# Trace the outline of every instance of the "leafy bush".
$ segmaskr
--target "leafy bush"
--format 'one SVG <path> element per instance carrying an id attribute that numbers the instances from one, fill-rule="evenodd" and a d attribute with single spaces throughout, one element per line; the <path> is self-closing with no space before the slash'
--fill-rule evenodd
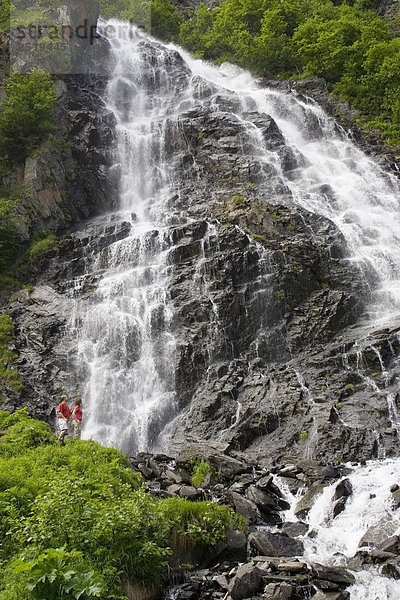
<path id="1" fill-rule="evenodd" d="M 203 502 L 192 502 L 186 499 L 176 497 L 172 497 L 157 503 L 156 512 L 167 527 L 170 535 L 186 537 L 193 543 L 199 543 L 207 545 L 213 545 L 225 537 L 226 529 L 233 528 L 244 529 L 246 526 L 246 520 L 229 508 L 209 501 Z"/>
<path id="2" fill-rule="evenodd" d="M 57 250 L 58 244 L 54 234 L 48 234 L 47 236 L 39 239 L 33 240 L 28 251 L 28 255 L 31 260 L 35 259 L 40 255 L 50 250 Z"/>
<path id="3" fill-rule="evenodd" d="M 14 326 L 10 317 L 6 315 L 2 315 L 0 318 L 0 393 L 3 386 L 9 386 L 15 389 L 21 389 L 22 385 L 20 381 L 20 377 L 18 372 L 12 365 L 18 355 L 9 347 L 13 345 L 14 339 Z"/>
<path id="4" fill-rule="evenodd" d="M 195 464 L 193 470 L 191 480 L 192 485 L 196 487 L 200 487 L 204 480 L 206 476 L 210 473 L 215 473 L 215 470 L 208 461 L 201 460 Z"/>
<path id="5" fill-rule="evenodd" d="M 22 246 L 18 229 L 19 221 L 16 211 L 16 207 L 20 192 L 19 188 L 0 188 L 0 274 L 4 277 L 12 277 L 16 258 L 22 251 Z"/>
<path id="6" fill-rule="evenodd" d="M 0 124 L 0 149 L 1 161 L 0 166 L 4 172 L 12 166 L 22 162 L 42 141 L 48 133 L 54 130 L 53 116 L 54 106 L 57 97 L 54 88 L 50 75 L 39 71 L 34 71 L 26 75 L 17 72 L 13 73 L 8 77 L 5 88 L 5 96 L 1 103 Z"/>
<path id="7" fill-rule="evenodd" d="M 122 585 L 141 583 L 153 587 L 160 583 L 165 562 L 177 539 L 207 546 L 224 537 L 227 527 L 244 527 L 244 520 L 226 507 L 207 502 L 192 503 L 182 498 L 155 501 L 141 486 L 141 475 L 128 468 L 127 458 L 114 448 L 105 448 L 93 441 L 69 441 L 64 447 L 59 445 L 46 424 L 31 419 L 25 408 L 11 415 L 0 410 L 0 565 L 0 600 L 46 600 L 61 597 L 61 589 L 67 598 L 111 597 L 115 599 L 121 597 Z M 108 595 L 99 592 L 104 585 Z"/>
<path id="8" fill-rule="evenodd" d="M 39 600 L 53 600 L 57 598 L 88 600 L 89 598 L 104 597 L 106 592 L 106 585 L 99 572 L 90 569 L 90 565 L 83 559 L 82 553 L 76 551 L 66 552 L 63 548 L 55 549 L 47 549 L 33 561 L 15 561 L 12 566 L 14 574 L 23 573 L 23 580 L 27 590 L 33 592 L 33 597 Z"/>

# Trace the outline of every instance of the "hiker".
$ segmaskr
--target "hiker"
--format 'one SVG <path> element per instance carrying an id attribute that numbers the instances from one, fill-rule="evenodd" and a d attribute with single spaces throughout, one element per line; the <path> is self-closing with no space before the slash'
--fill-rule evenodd
<path id="1" fill-rule="evenodd" d="M 73 427 L 74 431 L 73 436 L 74 439 L 81 439 L 82 414 L 82 410 L 81 405 L 83 400 L 79 397 L 75 399 L 75 405 L 72 412 L 72 419 Z"/>
<path id="2" fill-rule="evenodd" d="M 61 401 L 58 407 L 58 420 L 59 434 L 58 439 L 63 446 L 65 444 L 64 439 L 67 434 L 68 436 L 68 423 L 70 416 L 70 410 L 67 403 L 68 399 L 66 395 L 61 395 Z"/>

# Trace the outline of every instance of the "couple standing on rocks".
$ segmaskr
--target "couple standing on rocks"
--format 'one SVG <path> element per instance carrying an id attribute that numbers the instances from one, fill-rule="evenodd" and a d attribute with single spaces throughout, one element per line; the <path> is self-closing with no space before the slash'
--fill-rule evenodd
<path id="1" fill-rule="evenodd" d="M 81 406 L 83 401 L 79 397 L 75 399 L 75 405 L 72 411 L 70 409 L 68 405 L 68 396 L 63 395 L 58 406 L 58 422 L 59 434 L 58 439 L 63 446 L 65 444 L 64 439 L 67 434 L 68 436 L 68 423 L 71 416 L 74 430 L 73 437 L 75 439 L 81 439 L 82 410 Z"/>

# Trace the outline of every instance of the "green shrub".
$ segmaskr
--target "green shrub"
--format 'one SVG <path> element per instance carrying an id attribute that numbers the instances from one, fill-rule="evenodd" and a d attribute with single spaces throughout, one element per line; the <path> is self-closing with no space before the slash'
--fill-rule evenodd
<path id="1" fill-rule="evenodd" d="M 142 476 L 128 468 L 128 459 L 114 448 L 105 448 L 92 441 L 69 441 L 64 447 L 60 446 L 46 424 L 34 421 L 24 409 L 11 414 L 0 410 L 0 554 L 0 600 L 53 600 L 60 597 L 73 598 L 109 597 L 115 599 L 122 597 L 122 584 L 143 584 L 153 589 L 160 584 L 166 559 L 179 540 L 187 544 L 212 545 L 224 537 L 228 527 L 245 527 L 245 521 L 229 508 L 209 502 L 193 503 L 179 497 L 156 501 L 141 487 Z"/>
<path id="2" fill-rule="evenodd" d="M 14 325 L 10 317 L 6 315 L 2 315 L 0 318 L 0 393 L 3 386 L 7 386 L 19 390 L 23 388 L 18 370 L 13 367 L 13 364 L 17 356 L 14 350 L 10 349 L 14 342 Z"/>
<path id="3" fill-rule="evenodd" d="M 39 600 L 53 600 L 57 598 L 88 600 L 90 598 L 104 597 L 106 590 L 106 585 L 100 573 L 92 569 L 89 563 L 83 559 L 82 553 L 76 551 L 66 552 L 64 548 L 52 549 L 46 550 L 33 561 L 15 561 L 12 566 L 14 574 L 22 574 L 24 583 L 27 589 L 32 592 L 33 597 Z"/>
<path id="4" fill-rule="evenodd" d="M 322 76 L 331 84 L 331 88 L 337 95 L 351 103 L 361 111 L 364 126 L 379 129 L 389 143 L 400 144 L 400 39 L 391 39 L 388 25 L 368 8 L 375 5 L 368 0 L 357 0 L 353 2 L 339 2 L 328 0 L 224 0 L 210 11 L 203 3 L 191 14 L 189 20 L 181 25 L 179 37 L 180 43 L 198 56 L 218 62 L 230 61 L 268 78 L 299 78 L 311 76 Z"/>
<path id="5" fill-rule="evenodd" d="M 226 529 L 231 528 L 245 529 L 246 525 L 245 519 L 236 513 L 230 508 L 209 501 L 201 502 L 192 502 L 186 499 L 176 497 L 172 497 L 161 501 L 157 504 L 156 512 L 166 527 L 169 538 L 183 537 L 188 539 L 192 543 L 200 543 L 206 545 L 213 545 L 225 537 Z"/>
<path id="6" fill-rule="evenodd" d="M 215 470 L 208 461 L 200 460 L 199 462 L 195 463 L 192 474 L 191 481 L 192 485 L 199 488 L 202 484 L 206 476 L 210 473 L 215 473 Z"/>
<path id="7" fill-rule="evenodd" d="M 151 26 L 150 33 L 161 40 L 168 41 L 177 40 L 179 35 L 180 27 L 182 19 L 174 5 L 168 0 L 151 0 L 150 7 L 151 5 Z"/>
<path id="8" fill-rule="evenodd" d="M 12 195 L 3 189 L 0 192 L 0 273 L 4 276 L 10 276 L 14 265 L 16 256 L 20 253 L 22 246 L 18 229 L 18 218 L 15 211 L 17 200 Z"/>
<path id="9" fill-rule="evenodd" d="M 121 17 L 134 23 L 142 27 L 148 32 L 156 37 L 165 41 L 177 40 L 182 22 L 182 18 L 174 5 L 168 0 L 99 0 L 101 16 L 108 17 Z"/>
<path id="10" fill-rule="evenodd" d="M 300 433 L 299 432 L 298 439 L 300 440 L 304 440 L 308 439 L 309 435 L 308 432 L 304 431 Z"/>
<path id="11" fill-rule="evenodd" d="M 49 233 L 46 237 L 38 239 L 32 241 L 30 247 L 28 251 L 28 256 L 30 260 L 37 258 L 41 255 L 50 250 L 56 250 L 58 247 L 58 243 L 53 233 Z"/>
<path id="12" fill-rule="evenodd" d="M 5 171 L 14 165 L 23 162 L 31 153 L 54 128 L 53 118 L 54 106 L 57 97 L 54 88 L 50 75 L 39 71 L 33 71 L 26 75 L 16 72 L 12 73 L 6 81 L 5 94 L 1 104 L 0 121 L 0 153 L 2 157 L 0 167 Z"/>

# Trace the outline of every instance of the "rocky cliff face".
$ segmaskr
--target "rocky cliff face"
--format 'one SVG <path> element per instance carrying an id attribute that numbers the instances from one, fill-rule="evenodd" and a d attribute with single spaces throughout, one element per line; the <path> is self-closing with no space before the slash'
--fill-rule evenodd
<path id="1" fill-rule="evenodd" d="M 168 266 L 168 294 L 174 310 L 170 328 L 175 340 L 174 364 L 176 400 L 175 409 L 154 419 L 149 425 L 150 439 L 169 446 L 171 453 L 188 444 L 195 449 L 200 440 L 219 440 L 233 457 L 245 455 L 268 467 L 289 457 L 316 459 L 323 461 L 364 459 L 397 453 L 398 354 L 400 350 L 397 321 L 371 330 L 366 325 L 365 309 L 374 286 L 374 275 L 363 272 L 351 258 L 351 250 L 334 221 L 297 205 L 289 184 L 307 161 L 292 148 L 274 119 L 250 106 L 237 117 L 238 103 L 233 94 L 225 96 L 211 84 L 198 79 L 196 91 L 198 103 L 165 122 L 165 152 L 173 181 L 165 209 L 169 235 Z M 80 323 L 79 312 L 71 322 L 77 296 L 81 306 L 94 307 L 96 290 L 107 265 L 110 249 L 129 237 L 133 225 L 116 214 L 88 223 L 62 238 L 57 252 L 50 251 L 37 266 L 37 284 L 33 292 L 23 291 L 7 307 L 16 327 L 19 370 L 26 386 L 19 398 L 8 398 L 8 409 L 28 402 L 36 414 L 50 420 L 58 392 L 65 389 L 78 394 L 87 379 L 87 366 L 75 355 Z M 114 140 L 114 120 L 102 103 L 95 109 L 99 83 L 77 78 L 62 89 L 61 106 L 65 111 L 65 130 L 72 140 L 72 165 L 74 176 L 66 178 L 67 199 L 80 217 L 112 207 L 116 199 L 115 185 L 107 172 Z M 175 51 L 167 52 L 168 72 L 180 91 L 187 92 L 189 69 Z M 134 364 L 141 344 L 133 329 L 125 356 Z M 160 47 L 142 44 L 152 69 Z M 317 139 L 321 132 L 319 121 L 310 115 L 309 135 Z M 157 94 L 162 81 L 149 77 L 150 93 Z M 275 165 L 262 159 L 259 144 L 274 157 Z M 162 314 L 153 316 L 155 332 L 162 330 Z M 316 195 L 332 196 L 332 190 L 322 184 Z M 259 141 L 248 136 L 249 122 Z M 137 258 L 134 252 L 128 260 L 133 267 Z"/>
<path id="2" fill-rule="evenodd" d="M 50 73 L 54 73 L 55 88 L 58 96 L 55 112 L 56 131 L 25 163 L 18 166 L 11 175 L 3 178 L 2 183 L 4 187 L 18 187 L 20 198 L 17 208 L 21 237 L 24 241 L 41 232 L 62 231 L 89 217 L 115 207 L 116 203 L 116 185 L 109 168 L 113 162 L 114 132 L 115 118 L 107 109 L 102 99 L 106 78 L 99 75 L 95 77 L 89 73 L 102 73 L 107 60 L 107 44 L 102 40 L 91 47 L 86 40 L 73 39 L 71 45 L 76 57 L 72 59 L 78 64 L 71 64 L 69 74 L 57 76 L 56 64 L 50 66 Z M 75 0 L 50 11 L 43 18 L 44 23 L 55 22 L 57 26 L 72 27 L 74 31 L 84 22 L 97 23 L 99 5 L 91 0 Z M 15 49 L 10 55 L 9 40 L 3 35 L 0 47 L 5 61 L 13 66 L 13 60 L 18 62 L 17 67 L 23 71 L 29 69 L 29 64 L 21 62 L 25 56 L 22 48 L 20 57 Z M 75 75 L 84 71 L 78 67 L 84 59 L 87 65 L 86 75 Z"/>

